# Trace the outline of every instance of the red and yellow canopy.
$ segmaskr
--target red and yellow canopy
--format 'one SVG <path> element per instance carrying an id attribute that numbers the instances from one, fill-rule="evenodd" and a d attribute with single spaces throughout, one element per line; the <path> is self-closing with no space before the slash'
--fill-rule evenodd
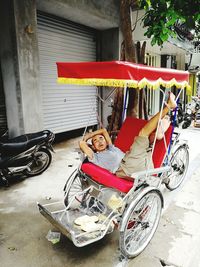
<path id="1" fill-rule="evenodd" d="M 150 67 L 143 65 L 122 61 L 113 61 L 109 62 L 83 62 L 77 63 L 59 62 L 57 63 L 58 77 L 58 82 L 64 84 L 72 84 L 85 85 L 102 86 L 123 87 L 125 86 L 140 89 L 147 86 L 153 89 L 157 89 L 161 85 L 167 88 L 174 86 L 178 88 L 190 88 L 188 81 L 189 81 L 189 73 L 185 71 L 173 70 L 175 69 L 162 68 Z"/>

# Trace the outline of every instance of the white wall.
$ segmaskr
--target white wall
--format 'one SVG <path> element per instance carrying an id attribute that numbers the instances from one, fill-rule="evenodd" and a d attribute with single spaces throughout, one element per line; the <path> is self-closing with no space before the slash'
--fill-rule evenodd
<path id="1" fill-rule="evenodd" d="M 199 53 L 193 53 L 191 64 L 191 66 L 199 66 L 200 68 L 200 51 L 199 49 Z"/>

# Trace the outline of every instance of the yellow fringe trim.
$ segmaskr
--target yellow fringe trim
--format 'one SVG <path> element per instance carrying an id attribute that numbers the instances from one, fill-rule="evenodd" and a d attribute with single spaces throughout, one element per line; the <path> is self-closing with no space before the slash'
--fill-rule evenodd
<path id="1" fill-rule="evenodd" d="M 91 86 L 103 86 L 120 87 L 124 87 L 126 86 L 130 88 L 135 88 L 141 89 L 147 86 L 148 88 L 152 89 L 156 89 L 160 88 L 161 85 L 166 88 L 171 88 L 169 87 L 175 86 L 181 89 L 186 88 L 186 90 L 190 92 L 191 90 L 191 86 L 185 81 L 181 83 L 177 82 L 175 78 L 167 82 L 160 78 L 154 82 L 150 81 L 145 78 L 144 78 L 140 81 L 139 82 L 134 80 L 108 79 L 85 78 L 81 79 L 73 78 L 63 78 L 61 77 L 57 79 L 57 83 L 64 84 L 84 85 Z"/>

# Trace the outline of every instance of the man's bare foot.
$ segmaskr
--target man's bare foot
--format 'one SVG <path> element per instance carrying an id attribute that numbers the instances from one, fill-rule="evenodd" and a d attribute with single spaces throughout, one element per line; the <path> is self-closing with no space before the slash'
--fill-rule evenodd
<path id="1" fill-rule="evenodd" d="M 169 93 L 169 97 L 167 105 L 171 110 L 172 108 L 172 110 L 176 108 L 177 104 L 175 99 L 175 95 L 171 92 Z"/>
<path id="2" fill-rule="evenodd" d="M 158 127 L 156 139 L 158 140 L 162 140 L 166 131 L 167 131 L 170 125 L 171 121 L 170 122 L 170 117 L 167 115 L 166 115 L 162 118 L 161 122 Z M 153 132 L 149 135 L 149 141 L 150 145 L 153 144 L 155 137 L 155 131 Z"/>

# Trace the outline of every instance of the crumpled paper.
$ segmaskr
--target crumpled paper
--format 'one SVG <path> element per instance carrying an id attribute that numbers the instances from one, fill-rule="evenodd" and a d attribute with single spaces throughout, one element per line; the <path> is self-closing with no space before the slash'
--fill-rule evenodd
<path id="1" fill-rule="evenodd" d="M 60 241 L 61 233 L 59 232 L 49 230 L 49 231 L 46 237 L 48 241 L 49 241 L 54 244 L 58 243 Z"/>

